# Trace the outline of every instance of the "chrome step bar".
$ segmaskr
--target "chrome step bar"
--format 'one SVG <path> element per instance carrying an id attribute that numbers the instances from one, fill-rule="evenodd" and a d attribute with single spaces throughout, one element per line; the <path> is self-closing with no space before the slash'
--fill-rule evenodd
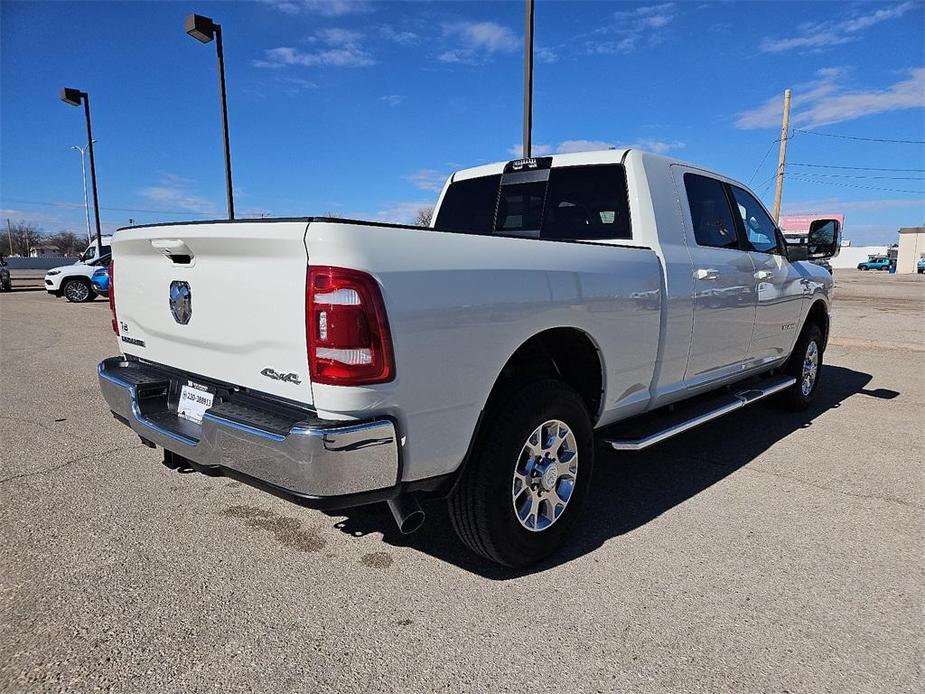
<path id="1" fill-rule="evenodd" d="M 787 377 L 768 385 L 744 390 L 734 393 L 731 401 L 721 406 L 637 440 L 605 440 L 614 450 L 623 451 L 640 451 L 682 433 L 786 389 L 796 383 L 796 379 L 792 377 Z"/>

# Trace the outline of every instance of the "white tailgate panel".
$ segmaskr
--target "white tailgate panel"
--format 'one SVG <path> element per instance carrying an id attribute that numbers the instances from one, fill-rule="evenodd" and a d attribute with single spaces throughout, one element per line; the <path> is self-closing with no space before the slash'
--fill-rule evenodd
<path id="1" fill-rule="evenodd" d="M 305 287 L 307 260 L 304 239 L 307 223 L 302 221 L 188 224 L 128 229 L 117 232 L 112 244 L 115 267 L 115 301 L 123 353 L 225 382 L 310 404 L 312 400 L 305 341 Z M 179 324 L 170 308 L 170 288 L 173 281 L 189 283 L 192 312 L 188 324 Z M 193 257 L 189 266 L 173 262 L 152 246 L 152 240 L 179 250 L 188 249 Z M 296 374 L 300 384 L 276 380 L 260 374 L 267 367 L 281 374 Z"/>

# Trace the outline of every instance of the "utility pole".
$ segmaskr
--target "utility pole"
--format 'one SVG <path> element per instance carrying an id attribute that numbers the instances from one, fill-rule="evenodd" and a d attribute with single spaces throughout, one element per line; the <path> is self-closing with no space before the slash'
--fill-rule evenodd
<path id="1" fill-rule="evenodd" d="M 9 241 L 10 251 L 9 255 L 12 256 L 14 253 L 12 236 L 11 223 L 9 218 L 7 218 L 8 233 L 8 237 Z"/>
<path id="2" fill-rule="evenodd" d="M 789 128 L 789 122 L 791 98 L 791 89 L 786 89 L 784 93 L 784 104 L 782 126 L 780 141 L 779 156 L 774 207 L 774 215 L 775 225 L 779 222 L 785 166 L 787 145 Z"/>
<path id="3" fill-rule="evenodd" d="M 532 134 L 532 108 L 533 86 L 533 40 L 534 18 L 534 0 L 526 0 L 525 17 L 524 62 L 524 101 L 523 124 L 523 158 L 530 158 L 532 150 L 531 140 Z"/>

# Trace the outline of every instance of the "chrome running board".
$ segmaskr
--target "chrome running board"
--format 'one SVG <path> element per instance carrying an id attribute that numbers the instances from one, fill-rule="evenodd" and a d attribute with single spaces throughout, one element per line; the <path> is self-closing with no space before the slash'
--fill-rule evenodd
<path id="1" fill-rule="evenodd" d="M 639 451 L 713 420 L 781 391 L 796 383 L 796 379 L 792 377 L 776 378 L 769 382 L 762 383 L 757 387 L 741 390 L 728 396 L 726 401 L 718 405 L 713 400 L 711 409 L 701 412 L 690 418 L 670 425 L 637 439 L 618 438 L 604 439 L 604 442 L 615 450 L 622 451 Z"/>

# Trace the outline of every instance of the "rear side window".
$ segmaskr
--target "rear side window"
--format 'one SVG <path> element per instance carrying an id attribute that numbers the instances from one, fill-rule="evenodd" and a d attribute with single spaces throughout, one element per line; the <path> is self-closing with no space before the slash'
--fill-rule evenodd
<path id="1" fill-rule="evenodd" d="M 724 188 L 723 183 L 715 179 L 695 174 L 684 173 L 684 183 L 690 209 L 693 230 L 697 244 L 701 246 L 738 249 L 739 245 L 734 222 Z"/>
<path id="2" fill-rule="evenodd" d="M 629 211 L 626 176 L 624 167 L 620 165 L 599 165 L 557 168 L 551 169 L 542 228 L 542 238 L 577 240 L 632 239 Z"/>
<path id="3" fill-rule="evenodd" d="M 464 180 L 452 183 L 446 193 L 438 211 L 435 227 L 442 230 L 481 234 L 490 234 L 493 228 L 498 192 L 501 176 L 495 175 Z"/>

